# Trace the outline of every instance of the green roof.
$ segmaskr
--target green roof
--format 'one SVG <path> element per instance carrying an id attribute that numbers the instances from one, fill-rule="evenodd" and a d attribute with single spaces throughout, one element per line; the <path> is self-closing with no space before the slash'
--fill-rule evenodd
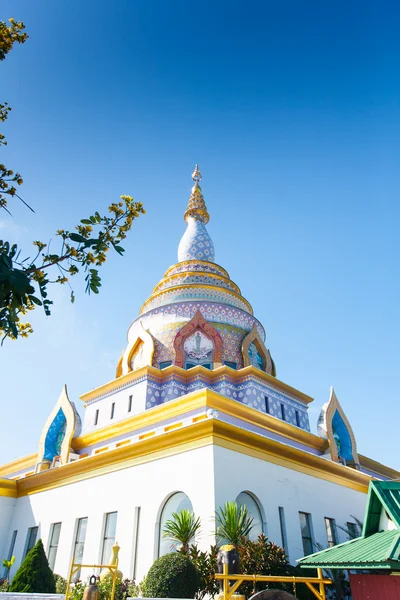
<path id="1" fill-rule="evenodd" d="M 369 488 L 364 526 L 362 535 L 365 537 L 378 531 L 381 512 L 383 506 L 388 515 L 398 529 L 400 529 L 400 482 L 396 481 L 371 481 Z"/>
<path id="2" fill-rule="evenodd" d="M 400 570 L 400 481 L 370 481 L 362 537 L 331 547 L 303 558 L 298 561 L 301 567 L 357 569 L 383 569 Z M 386 513 L 388 517 L 392 522 L 395 528 L 379 531 L 382 508 Z"/>
<path id="3" fill-rule="evenodd" d="M 383 569 L 400 570 L 400 531 L 396 529 L 376 533 L 368 537 L 361 537 L 329 548 L 303 558 L 298 561 L 302 567 L 355 569 Z"/>

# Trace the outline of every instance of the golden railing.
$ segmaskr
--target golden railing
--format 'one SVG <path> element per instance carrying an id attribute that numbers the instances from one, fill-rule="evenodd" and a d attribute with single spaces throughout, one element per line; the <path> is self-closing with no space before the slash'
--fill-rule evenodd
<path id="1" fill-rule="evenodd" d="M 325 586 L 331 584 L 332 580 L 324 577 L 321 569 L 317 569 L 317 577 L 277 576 L 250 575 L 244 574 L 228 574 L 228 564 L 223 564 L 223 574 L 215 574 L 215 579 L 223 581 L 223 600 L 230 600 L 233 595 L 244 581 L 278 583 L 291 583 L 295 589 L 296 585 L 301 583 L 306 585 L 318 600 L 326 600 L 326 591 Z M 230 585 L 231 581 L 235 581 L 234 585 Z"/>
<path id="2" fill-rule="evenodd" d="M 111 573 L 113 583 L 111 593 L 110 600 L 114 600 L 118 569 L 118 557 L 114 564 L 107 565 L 91 564 L 87 564 L 75 563 L 75 558 L 72 559 L 71 565 L 66 587 L 65 600 L 68 600 L 70 589 L 71 581 L 74 575 L 82 568 L 86 568 L 95 569 L 95 568 L 106 569 Z"/>

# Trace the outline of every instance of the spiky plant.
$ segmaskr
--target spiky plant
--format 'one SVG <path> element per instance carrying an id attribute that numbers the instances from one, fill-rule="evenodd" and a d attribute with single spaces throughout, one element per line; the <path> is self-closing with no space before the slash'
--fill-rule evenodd
<path id="1" fill-rule="evenodd" d="M 215 516 L 216 528 L 216 535 L 219 541 L 226 541 L 235 546 L 240 545 L 242 539 L 247 538 L 253 527 L 253 523 L 254 519 L 249 514 L 247 507 L 244 505 L 239 505 L 235 502 L 231 501 L 232 502 L 226 502 L 224 506 L 219 508 L 216 512 Z"/>
<path id="2" fill-rule="evenodd" d="M 196 517 L 192 511 L 183 508 L 180 512 L 172 513 L 172 518 L 165 523 L 163 531 L 163 537 L 181 545 L 180 551 L 187 553 L 191 541 L 193 541 L 196 536 L 200 531 L 201 525 L 199 517 Z"/>

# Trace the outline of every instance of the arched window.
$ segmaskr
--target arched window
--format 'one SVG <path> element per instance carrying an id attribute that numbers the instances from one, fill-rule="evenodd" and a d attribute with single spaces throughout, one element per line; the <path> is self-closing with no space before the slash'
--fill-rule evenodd
<path id="1" fill-rule="evenodd" d="M 185 369 L 189 369 L 198 365 L 200 365 L 211 370 L 213 369 L 213 363 L 214 345 L 213 341 L 200 330 L 198 329 L 194 333 L 188 336 L 185 340 L 183 346 L 184 351 Z"/>
<path id="2" fill-rule="evenodd" d="M 249 535 L 249 539 L 255 542 L 260 534 L 264 533 L 263 528 L 263 519 L 261 510 L 257 501 L 252 495 L 247 492 L 241 492 L 236 499 L 236 503 L 239 505 L 245 505 L 248 510 L 249 516 L 253 518 L 253 527 Z"/>
<path id="3" fill-rule="evenodd" d="M 173 542 L 174 541 L 164 538 L 163 537 L 163 531 L 166 522 L 172 518 L 172 514 L 180 511 L 184 509 L 192 511 L 193 509 L 192 504 L 188 496 L 182 492 L 176 492 L 167 499 L 162 509 L 159 521 L 159 533 L 158 556 L 162 556 L 177 549 Z"/>

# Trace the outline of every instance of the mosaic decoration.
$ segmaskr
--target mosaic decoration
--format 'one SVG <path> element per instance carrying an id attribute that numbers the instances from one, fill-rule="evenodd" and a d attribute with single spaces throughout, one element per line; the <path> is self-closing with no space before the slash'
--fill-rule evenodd
<path id="1" fill-rule="evenodd" d="M 222 363 L 222 355 L 223 341 L 217 330 L 206 320 L 205 320 L 200 311 L 197 311 L 193 318 L 178 332 L 174 340 L 175 360 L 175 365 L 183 368 L 185 359 L 184 344 L 188 336 L 200 330 L 204 335 L 204 336 L 212 340 L 214 347 L 214 366 L 217 366 Z"/>
<path id="2" fill-rule="evenodd" d="M 191 217 L 187 219 L 187 228 L 179 243 L 178 252 L 178 260 L 182 261 L 198 259 L 214 262 L 215 258 L 215 254 L 214 245 L 204 224 L 200 221 Z"/>
<path id="3" fill-rule="evenodd" d="M 193 380 L 186 382 L 173 375 L 166 381 L 160 382 L 148 379 L 147 386 L 147 393 L 146 408 L 150 408 L 178 398 L 200 389 L 207 388 L 238 402 L 260 411 L 266 414 L 266 397 L 268 397 L 269 415 L 281 419 L 281 404 L 285 405 L 285 422 L 298 426 L 306 431 L 310 431 L 308 416 L 306 407 L 301 403 L 259 380 L 253 377 L 248 377 L 244 380 L 235 381 L 226 376 L 222 376 L 216 381 L 210 381 L 204 376 L 194 376 Z M 296 411 L 299 419 L 299 425 L 297 424 Z"/>
<path id="4" fill-rule="evenodd" d="M 329 402 L 323 405 L 318 421 L 318 434 L 322 437 L 328 440 L 332 461 L 343 463 L 354 468 L 359 469 L 359 460 L 357 452 L 356 442 L 352 428 L 337 398 L 333 388 L 332 387 Z"/>
<path id="5" fill-rule="evenodd" d="M 61 464 L 67 464 L 71 450 L 71 444 L 73 437 L 80 434 L 81 428 L 81 421 L 79 416 L 73 403 L 69 400 L 66 387 L 65 385 L 54 408 L 48 418 L 40 436 L 36 470 L 39 472 L 46 469 L 56 456 L 61 456 Z"/>
<path id="6" fill-rule="evenodd" d="M 177 274 L 184 272 L 188 272 L 200 271 L 219 275 L 228 279 L 230 279 L 227 271 L 217 264 L 204 261 L 196 260 L 191 260 L 178 263 L 169 268 L 164 275 L 164 278 Z"/>
<path id="7" fill-rule="evenodd" d="M 212 357 L 213 353 L 214 345 L 211 339 L 207 337 L 204 333 L 199 330 L 195 333 L 187 337 L 184 342 L 183 347 L 186 357 L 187 358 L 197 362 L 200 364 L 206 359 L 212 361 Z"/>
<path id="8" fill-rule="evenodd" d="M 242 346 L 242 351 L 244 366 L 253 365 L 253 366 L 262 370 L 273 376 L 276 376 L 276 371 L 274 363 L 271 356 L 262 339 L 256 326 L 253 326 L 251 332 L 244 338 Z"/>
<path id="9" fill-rule="evenodd" d="M 47 432 L 45 443 L 45 448 L 43 457 L 45 461 L 46 460 L 52 461 L 54 457 L 60 455 L 61 451 L 61 446 L 64 439 L 67 425 L 65 416 L 61 407 L 58 412 L 50 426 Z"/>
<path id="10" fill-rule="evenodd" d="M 157 307 L 176 302 L 186 300 L 195 300 L 197 299 L 207 301 L 220 302 L 236 308 L 239 308 L 252 314 L 252 309 L 246 300 L 233 292 L 216 287 L 197 285 L 199 286 L 177 286 L 172 289 L 164 291 L 154 297 L 150 297 L 144 304 L 141 309 L 140 314 L 143 314 Z"/>
<path id="11" fill-rule="evenodd" d="M 206 284 L 225 288 L 240 294 L 240 290 L 234 283 L 227 279 L 213 274 L 204 274 L 187 272 L 164 279 L 164 280 L 154 288 L 153 293 L 154 294 L 165 289 L 169 289 L 177 286 L 193 284 Z"/>
<path id="12" fill-rule="evenodd" d="M 251 342 L 248 349 L 248 354 L 250 361 L 251 365 L 263 371 L 264 369 L 263 361 L 263 357 L 261 355 L 254 342 Z"/>

